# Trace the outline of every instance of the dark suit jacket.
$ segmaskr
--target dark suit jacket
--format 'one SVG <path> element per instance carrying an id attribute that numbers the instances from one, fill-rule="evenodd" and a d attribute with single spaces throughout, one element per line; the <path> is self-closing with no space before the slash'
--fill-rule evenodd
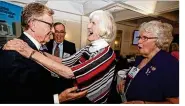
<path id="1" fill-rule="evenodd" d="M 66 40 L 64 40 L 63 43 L 63 55 L 64 57 L 64 53 L 69 53 L 67 54 L 74 55 L 72 54 L 76 53 L 76 51 L 75 44 Z M 46 45 L 48 49 L 48 53 L 52 54 L 53 44 L 54 40 L 51 40 L 51 41 L 46 44 Z"/>
<path id="2" fill-rule="evenodd" d="M 67 79 L 63 78 L 65 77 L 59 76 L 61 78 L 53 77 L 53 78 L 55 86 L 55 92 L 59 93 L 58 94 L 62 92 L 63 91 L 68 88 L 73 87 L 73 81 L 69 79 Z M 64 40 L 63 43 L 63 55 L 64 57 L 64 53 L 69 53 L 67 54 L 74 55 L 72 54 L 76 53 L 75 44 L 66 40 Z M 52 54 L 53 44 L 54 40 L 51 40 L 51 41 L 46 44 L 46 45 L 48 49 L 48 53 Z"/>
<path id="3" fill-rule="evenodd" d="M 18 53 L 14 51 L 10 51 L 0 50 L 0 103 L 54 103 L 53 100 L 53 94 L 54 94 L 52 78 L 50 72 L 46 70 L 41 66 L 35 62 L 30 59 L 25 58 Z M 21 39 L 26 42 L 27 42 L 30 47 L 36 50 L 37 50 L 36 46 L 33 44 L 29 38 L 23 34 L 22 34 L 20 38 Z"/>

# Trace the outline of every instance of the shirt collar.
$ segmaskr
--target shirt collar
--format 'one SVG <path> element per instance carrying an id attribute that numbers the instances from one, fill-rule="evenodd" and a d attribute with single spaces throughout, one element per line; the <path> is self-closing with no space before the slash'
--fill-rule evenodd
<path id="1" fill-rule="evenodd" d="M 41 44 L 30 35 L 26 32 L 23 32 L 34 44 L 38 50 L 40 49 L 41 45 Z"/>
<path id="2" fill-rule="evenodd" d="M 92 41 L 91 44 L 92 45 L 89 49 L 90 52 L 94 52 L 106 47 L 109 45 L 104 39 L 97 39 L 99 40 Z"/>
<path id="3" fill-rule="evenodd" d="M 57 43 L 58 42 L 54 41 L 54 45 L 57 45 Z M 60 45 L 59 46 L 63 45 L 63 42 L 62 42 L 58 44 Z"/>

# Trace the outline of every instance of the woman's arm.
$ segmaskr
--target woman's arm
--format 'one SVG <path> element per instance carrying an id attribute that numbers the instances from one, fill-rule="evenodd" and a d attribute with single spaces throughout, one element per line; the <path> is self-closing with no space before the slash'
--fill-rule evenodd
<path id="1" fill-rule="evenodd" d="M 31 53 L 30 58 L 31 59 L 42 65 L 46 67 L 50 70 L 58 74 L 59 75 L 60 75 L 66 78 L 72 78 L 74 75 L 72 71 L 69 67 L 66 66 L 61 63 L 55 61 L 45 56 L 39 52 L 34 50 L 35 51 L 31 51 L 34 53 Z"/>
<path id="2" fill-rule="evenodd" d="M 65 66 L 61 63 L 59 63 L 45 56 L 39 52 L 35 50 L 32 49 L 28 44 L 23 41 L 19 39 L 13 39 L 15 40 L 11 40 L 6 43 L 3 48 L 5 50 L 14 50 L 18 52 L 23 56 L 27 58 L 31 58 L 32 59 L 41 65 L 50 70 L 66 78 L 72 78 L 74 75 L 72 71 L 69 67 Z"/>
<path id="3" fill-rule="evenodd" d="M 54 56 L 46 52 L 44 52 L 44 55 L 53 60 L 59 63 L 62 63 L 62 59 L 59 57 Z"/>

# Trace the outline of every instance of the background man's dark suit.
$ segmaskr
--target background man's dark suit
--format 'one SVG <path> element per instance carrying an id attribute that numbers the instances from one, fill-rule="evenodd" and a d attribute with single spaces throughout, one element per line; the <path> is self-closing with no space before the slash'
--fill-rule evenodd
<path id="1" fill-rule="evenodd" d="M 54 103 L 53 100 L 53 85 L 52 78 L 50 72 L 46 70 L 41 66 L 35 62 L 30 59 L 27 59 L 22 56 L 18 53 L 14 51 L 6 51 L 0 50 L 0 103 Z M 28 37 L 23 34 L 22 34 L 20 38 L 21 39 L 26 42 L 27 42 L 30 47 L 36 50 L 38 49 L 36 47 Z"/>
<path id="2" fill-rule="evenodd" d="M 64 58 L 64 53 L 67 53 L 71 55 L 75 53 L 76 53 L 76 51 L 75 44 L 66 40 L 64 40 L 63 43 L 63 56 Z M 51 41 L 46 44 L 46 45 L 48 49 L 48 53 L 52 54 L 53 44 L 54 40 L 51 40 Z"/>
<path id="3" fill-rule="evenodd" d="M 53 77 L 55 85 L 56 91 L 57 93 L 61 93 L 61 91 L 65 90 L 67 88 L 73 87 L 73 83 L 72 85 L 73 81 L 72 80 L 66 79 L 65 78 L 60 76 L 60 78 L 54 77 Z M 63 57 L 65 52 L 66 53 L 67 53 L 71 55 L 75 53 L 76 53 L 76 51 L 75 44 L 66 40 L 64 40 L 63 43 Z M 52 40 L 46 44 L 47 48 L 48 48 L 48 52 L 51 54 L 52 54 L 53 44 L 54 40 Z"/>

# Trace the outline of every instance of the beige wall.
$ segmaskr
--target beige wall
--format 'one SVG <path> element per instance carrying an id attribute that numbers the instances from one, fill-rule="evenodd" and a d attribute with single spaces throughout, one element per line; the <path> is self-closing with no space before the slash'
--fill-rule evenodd
<path id="1" fill-rule="evenodd" d="M 123 34 L 122 32 L 122 41 L 120 54 L 124 56 L 126 55 L 133 54 L 137 53 L 138 51 L 137 50 L 137 46 L 133 45 L 132 44 L 132 37 L 133 31 L 137 29 L 137 27 L 136 26 L 126 25 L 117 24 L 117 30 L 122 30 Z"/>
<path id="2" fill-rule="evenodd" d="M 80 37 L 81 33 L 81 23 L 73 22 L 70 21 L 66 23 L 66 34 L 65 39 L 74 43 L 75 43 L 76 48 L 79 49 L 80 47 L 81 35 Z"/>
<path id="3" fill-rule="evenodd" d="M 87 29 L 89 21 L 89 18 L 85 16 L 82 16 L 82 21 L 81 25 L 82 23 L 81 34 L 81 48 L 84 47 L 89 43 L 87 39 L 88 35 L 88 30 Z"/>

